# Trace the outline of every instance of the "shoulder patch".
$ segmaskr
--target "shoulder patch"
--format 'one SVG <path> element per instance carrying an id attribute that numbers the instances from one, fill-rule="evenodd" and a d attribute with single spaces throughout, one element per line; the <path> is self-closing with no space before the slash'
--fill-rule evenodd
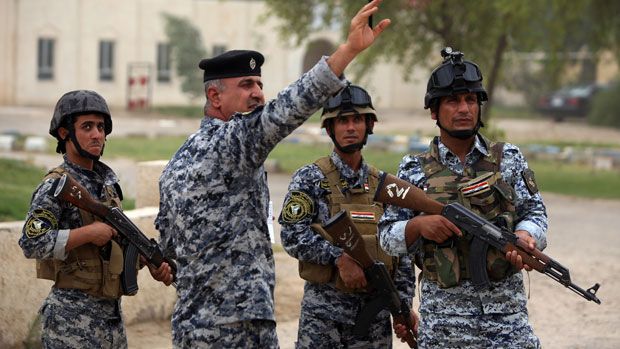
<path id="1" fill-rule="evenodd" d="M 303 192 L 299 191 L 291 191 L 288 199 L 284 205 L 283 209 L 281 213 L 282 220 L 287 223 L 296 223 L 305 218 L 309 216 L 314 214 L 314 203 L 310 196 Z"/>
<path id="2" fill-rule="evenodd" d="M 55 216 L 50 211 L 42 209 L 35 209 L 30 215 L 28 219 L 25 224 L 24 232 L 28 238 L 35 238 L 46 233 L 51 230 L 54 230 L 58 228 L 58 222 Z"/>
<path id="3" fill-rule="evenodd" d="M 531 195 L 532 195 L 536 194 L 539 190 L 538 188 L 535 180 L 534 173 L 531 169 L 528 168 L 523 171 L 522 172 L 522 176 L 527 188 Z"/>

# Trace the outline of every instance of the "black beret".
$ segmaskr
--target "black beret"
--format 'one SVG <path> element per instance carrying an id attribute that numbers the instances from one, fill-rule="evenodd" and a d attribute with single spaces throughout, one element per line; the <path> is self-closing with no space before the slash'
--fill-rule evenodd
<path id="1" fill-rule="evenodd" d="M 257 51 L 245 50 L 231 50 L 212 58 L 200 60 L 199 67 L 204 70 L 203 82 L 216 79 L 237 77 L 246 76 L 261 76 L 261 67 L 264 61 L 263 55 Z"/>

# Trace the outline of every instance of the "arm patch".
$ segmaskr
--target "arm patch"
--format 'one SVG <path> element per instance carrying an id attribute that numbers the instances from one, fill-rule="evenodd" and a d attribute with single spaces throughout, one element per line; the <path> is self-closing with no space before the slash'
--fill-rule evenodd
<path id="1" fill-rule="evenodd" d="M 522 172 L 522 176 L 527 188 L 531 195 L 532 195 L 536 194 L 539 190 L 538 188 L 535 180 L 534 173 L 531 169 L 528 168 L 523 171 Z"/>
<path id="2" fill-rule="evenodd" d="M 309 216 L 313 216 L 315 212 L 314 203 L 308 194 L 300 191 L 290 191 L 288 199 L 285 203 L 281 213 L 281 217 L 283 222 L 292 224 L 296 223 Z"/>
<path id="3" fill-rule="evenodd" d="M 43 209 L 35 209 L 30 215 L 24 226 L 24 232 L 28 238 L 32 239 L 44 234 L 51 230 L 55 230 L 58 229 L 58 222 L 56 218 L 53 213 L 47 210 Z"/>

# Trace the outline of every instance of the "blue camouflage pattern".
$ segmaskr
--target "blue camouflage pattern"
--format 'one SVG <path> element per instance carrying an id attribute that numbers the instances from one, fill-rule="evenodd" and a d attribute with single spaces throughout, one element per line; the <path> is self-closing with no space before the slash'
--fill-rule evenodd
<path id="1" fill-rule="evenodd" d="M 97 298 L 77 289 L 59 289 L 52 287 L 40 310 L 42 329 L 42 340 L 45 348 L 127 348 L 127 342 L 120 307 L 120 300 Z M 48 226 L 41 235 L 29 237 L 26 222 L 19 243 L 26 258 L 35 259 L 55 259 L 64 260 L 67 256 L 65 249 L 69 230 L 83 226 L 79 209 L 72 205 L 54 198 L 49 192 L 54 180 L 46 179 L 38 186 L 33 194 L 29 211 L 26 218 L 27 223 L 36 218 L 36 212 L 43 210 L 50 213 L 55 218 L 57 225 Z M 77 181 L 87 189 L 94 199 L 106 201 L 106 185 L 111 187 L 119 181 L 116 174 L 104 163 L 95 160 L 92 172 L 69 161 L 65 154 L 64 161 L 60 166 Z M 118 192 L 112 194 L 118 196 Z"/>
<path id="2" fill-rule="evenodd" d="M 509 314 L 489 314 L 473 316 L 463 315 L 464 316 L 432 313 L 426 313 L 419 329 L 418 348 L 439 348 L 454 349 L 483 348 L 511 349 L 515 348 L 524 349 L 533 349 L 542 348 L 539 339 L 535 336 L 526 316 L 521 313 Z"/>
<path id="3" fill-rule="evenodd" d="M 253 320 L 220 325 L 208 328 L 196 329 L 201 334 L 190 337 L 183 338 L 182 342 L 179 346 L 185 348 L 212 348 L 217 349 L 240 348 L 249 348 L 272 349 L 277 347 L 276 325 L 274 321 L 266 320 Z"/>
<path id="4" fill-rule="evenodd" d="M 206 116 L 202 121 L 199 130 L 188 138 L 165 168 L 160 178 L 160 208 L 155 224 L 160 233 L 160 243 L 167 256 L 176 260 L 178 267 L 176 278 L 178 299 L 172 317 L 173 343 L 181 347 L 184 339 L 205 340 L 199 330 L 219 325 L 252 320 L 274 320 L 274 262 L 267 224 L 269 194 L 267 186 L 267 177 L 263 164 L 271 150 L 283 139 L 315 112 L 328 97 L 344 87 L 344 81 L 334 75 L 323 57 L 315 67 L 278 94 L 277 98 L 249 113 L 235 115 L 227 122 Z"/>
<path id="5" fill-rule="evenodd" d="M 302 311 L 299 322 L 299 329 L 303 329 L 303 331 L 299 331 L 297 340 L 295 344 L 295 349 L 335 348 L 387 349 L 392 348 L 392 330 L 388 311 L 382 311 L 377 318 L 370 326 L 367 333 L 361 337 L 356 337 L 353 333 L 353 326 L 321 317 L 316 317 Z"/>
<path id="6" fill-rule="evenodd" d="M 335 288 L 334 282 L 323 284 L 305 282 L 298 333 L 298 348 L 342 348 L 366 342 L 376 345 L 367 348 L 384 348 L 391 347 L 390 313 L 386 310 L 379 313 L 369 332 L 369 337 L 357 339 L 350 334 L 356 317 L 364 305 L 372 299 L 367 293 L 345 293 Z M 307 215 L 295 223 L 287 222 L 280 217 L 279 222 L 281 226 L 281 241 L 284 248 L 291 256 L 299 260 L 324 265 L 334 265 L 343 252 L 341 248 L 333 245 L 311 229 L 310 225 L 314 222 L 324 223 L 331 217 L 329 204 L 327 200 L 328 190 L 320 185 L 327 178 L 316 164 L 309 164 L 297 170 L 294 174 L 288 188 L 289 192 L 285 198 L 284 203 L 288 202 L 292 192 L 304 192 L 314 202 L 315 212 Z M 414 291 L 414 277 L 410 258 L 405 255 L 400 260 L 395 275 L 394 281 L 401 298 L 410 308 Z M 363 160 L 361 167 L 357 172 L 352 169 L 340 158 L 336 152 L 332 152 L 330 156 L 342 179 L 346 181 L 349 188 L 362 188 L 367 181 L 370 169 Z M 389 347 L 383 344 L 389 342 Z"/>
<path id="7" fill-rule="evenodd" d="M 450 333 L 442 331 L 423 334 L 423 328 L 430 328 L 430 315 L 443 315 L 449 327 L 460 325 L 457 321 L 478 321 L 491 315 L 497 315 L 496 319 L 505 319 L 497 321 L 497 326 L 509 326 L 507 330 L 519 323 L 527 323 L 527 300 L 523 283 L 523 274 L 520 272 L 499 281 L 492 281 L 489 290 L 476 291 L 470 280 L 465 280 L 455 287 L 442 289 L 436 284 L 423 279 L 421 283 L 420 313 L 421 317 L 420 334 L 426 338 L 431 337 L 443 344 Z M 545 205 L 539 192 L 530 194 L 521 174 L 528 166 L 523 155 L 515 145 L 505 143 L 500 169 L 503 180 L 514 188 L 516 195 L 515 205 L 516 209 L 515 230 L 526 230 L 535 238 L 537 246 L 541 250 L 546 247 L 547 218 Z M 419 242 L 413 244 L 407 249 L 404 233 L 405 226 L 408 220 L 417 216 L 411 210 L 388 205 L 379 225 L 381 246 L 390 254 L 396 255 L 416 252 L 420 246 Z M 484 156 L 488 155 L 489 151 L 479 135 L 470 151 L 466 156 L 464 165 L 440 140 L 438 145 L 440 162 L 456 174 L 464 174 L 464 167 L 471 167 Z M 427 182 L 420 161 L 416 156 L 406 155 L 401 162 L 397 176 L 421 188 L 426 188 Z M 539 343 L 537 339 L 530 327 L 524 341 L 530 343 Z M 506 342 L 496 347 L 523 347 L 514 342 Z M 435 342 L 425 339 L 420 347 L 435 347 Z M 471 323 L 471 328 L 477 328 L 478 323 Z M 456 347 L 468 347 L 464 344 Z"/>

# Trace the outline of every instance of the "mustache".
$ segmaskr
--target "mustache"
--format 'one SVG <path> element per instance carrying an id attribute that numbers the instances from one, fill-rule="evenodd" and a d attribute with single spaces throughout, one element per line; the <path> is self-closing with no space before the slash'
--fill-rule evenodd
<path id="1" fill-rule="evenodd" d="M 262 105 L 263 103 L 263 101 L 261 99 L 257 98 L 251 98 L 248 102 L 248 107 L 252 107 L 252 106 L 256 107 Z"/>

